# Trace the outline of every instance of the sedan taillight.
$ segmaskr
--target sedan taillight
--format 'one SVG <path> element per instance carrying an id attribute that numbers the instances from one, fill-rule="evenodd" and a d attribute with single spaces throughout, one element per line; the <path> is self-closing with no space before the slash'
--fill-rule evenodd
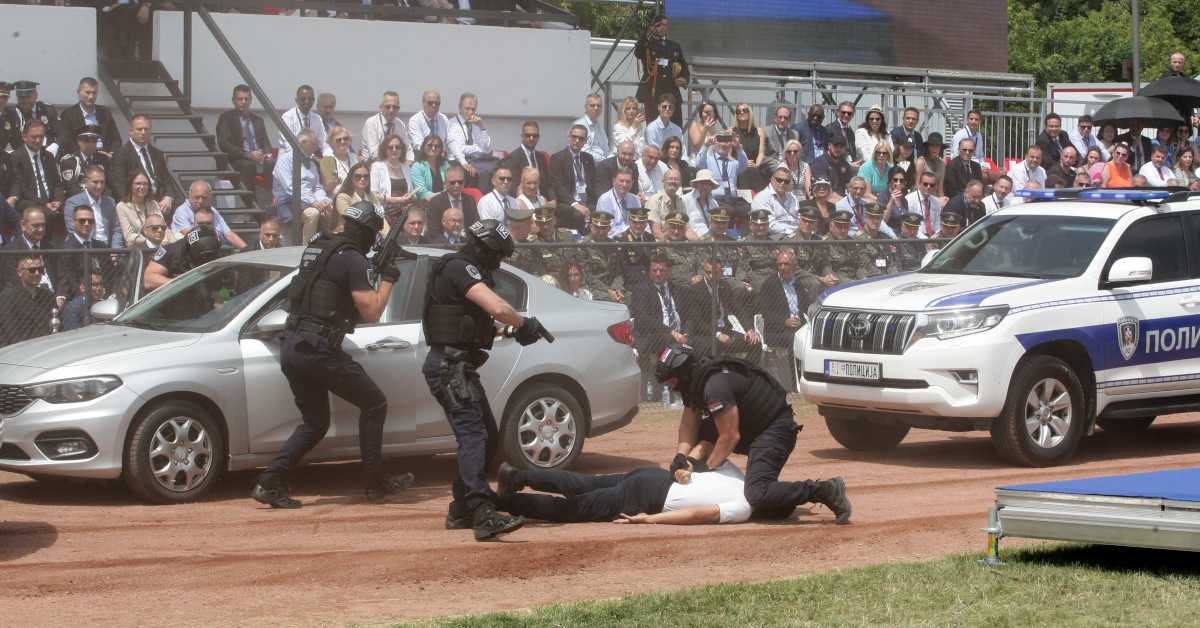
<path id="1" fill-rule="evenodd" d="M 626 320 L 612 325 L 607 328 L 607 332 L 612 339 L 616 342 L 630 346 L 633 346 L 634 342 L 632 321 Z"/>

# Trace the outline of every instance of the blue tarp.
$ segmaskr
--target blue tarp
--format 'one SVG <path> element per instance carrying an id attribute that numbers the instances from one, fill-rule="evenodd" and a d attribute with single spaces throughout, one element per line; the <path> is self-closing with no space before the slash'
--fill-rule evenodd
<path id="1" fill-rule="evenodd" d="M 1200 468 L 1195 468 L 1081 479 L 1000 487 L 1005 490 L 1039 492 L 1052 492 L 1069 494 L 1143 498 L 1159 498 L 1181 501 L 1200 502 Z"/>

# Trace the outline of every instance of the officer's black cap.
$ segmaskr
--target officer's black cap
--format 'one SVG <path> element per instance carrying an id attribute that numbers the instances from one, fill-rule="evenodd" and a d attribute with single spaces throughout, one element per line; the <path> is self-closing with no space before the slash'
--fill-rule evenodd
<path id="1" fill-rule="evenodd" d="M 39 83 L 33 81 L 23 80 L 15 82 L 13 86 L 18 97 L 23 96 L 31 95 L 36 88 L 38 87 Z"/>
<path id="2" fill-rule="evenodd" d="M 801 207 L 799 214 L 800 219 L 812 222 L 818 222 L 820 217 L 819 211 L 814 207 L 811 206 Z"/>
<path id="3" fill-rule="evenodd" d="M 940 221 L 942 225 L 953 227 L 961 226 L 962 222 L 961 216 L 954 212 L 945 212 L 941 214 Z"/>
<path id="4" fill-rule="evenodd" d="M 8 82 L 0 81 L 0 96 L 9 96 L 13 88 L 12 84 Z"/>
<path id="5" fill-rule="evenodd" d="M 98 125 L 88 124 L 80 128 L 76 136 L 77 139 L 99 139 L 102 135 L 102 130 Z"/>
<path id="6" fill-rule="evenodd" d="M 766 209 L 755 209 L 750 212 L 750 223 L 765 224 L 769 223 L 772 216 L 771 211 Z"/>

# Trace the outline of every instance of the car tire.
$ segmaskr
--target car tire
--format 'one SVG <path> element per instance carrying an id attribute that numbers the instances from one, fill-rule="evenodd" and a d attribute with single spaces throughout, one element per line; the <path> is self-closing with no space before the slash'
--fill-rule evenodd
<path id="1" fill-rule="evenodd" d="M 1155 420 L 1157 416 L 1149 416 L 1147 417 L 1141 417 L 1121 419 L 1097 419 L 1097 425 L 1107 432 L 1123 434 L 1136 433 L 1147 430 Z"/>
<path id="2" fill-rule="evenodd" d="M 1017 465 L 1034 467 L 1058 465 L 1068 460 L 1073 454 L 1086 430 L 1088 404 L 1078 377 L 1068 364 L 1054 356 L 1038 355 L 1025 360 L 1016 369 L 1002 414 L 992 424 L 991 433 L 993 445 L 1004 459 Z"/>
<path id="3" fill-rule="evenodd" d="M 168 401 L 154 405 L 134 422 L 124 456 L 124 480 L 129 489 L 146 501 L 161 504 L 181 503 L 196 500 L 209 490 L 224 470 L 226 451 L 223 435 L 217 422 L 204 408 L 186 401 Z"/>
<path id="4" fill-rule="evenodd" d="M 586 435 L 587 424 L 579 402 L 573 394 L 560 386 L 548 383 L 538 383 L 520 390 L 510 403 L 501 425 L 500 441 L 504 460 L 518 468 L 566 469 L 570 467 L 582 452 Z"/>
<path id="5" fill-rule="evenodd" d="M 875 423 L 863 418 L 830 417 L 826 416 L 825 421 L 829 432 L 838 443 L 848 449 L 858 451 L 883 451 L 895 448 L 906 436 L 910 430 L 910 426 Z"/>

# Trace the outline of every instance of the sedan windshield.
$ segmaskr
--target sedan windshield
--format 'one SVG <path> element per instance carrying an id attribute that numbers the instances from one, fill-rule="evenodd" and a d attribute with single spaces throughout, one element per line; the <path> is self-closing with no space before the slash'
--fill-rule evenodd
<path id="1" fill-rule="evenodd" d="M 204 333 L 219 330 L 235 317 L 241 309 L 281 278 L 289 274 L 289 269 L 277 266 L 230 263 L 214 263 L 184 274 L 141 299 L 113 321 L 117 324 L 167 331 Z"/>
<path id="2" fill-rule="evenodd" d="M 1105 218 L 1010 214 L 990 216 L 974 224 L 968 231 L 945 247 L 922 271 L 928 273 L 1010 276 L 1053 279 L 1078 276 L 1085 270 L 1115 222 Z"/>

